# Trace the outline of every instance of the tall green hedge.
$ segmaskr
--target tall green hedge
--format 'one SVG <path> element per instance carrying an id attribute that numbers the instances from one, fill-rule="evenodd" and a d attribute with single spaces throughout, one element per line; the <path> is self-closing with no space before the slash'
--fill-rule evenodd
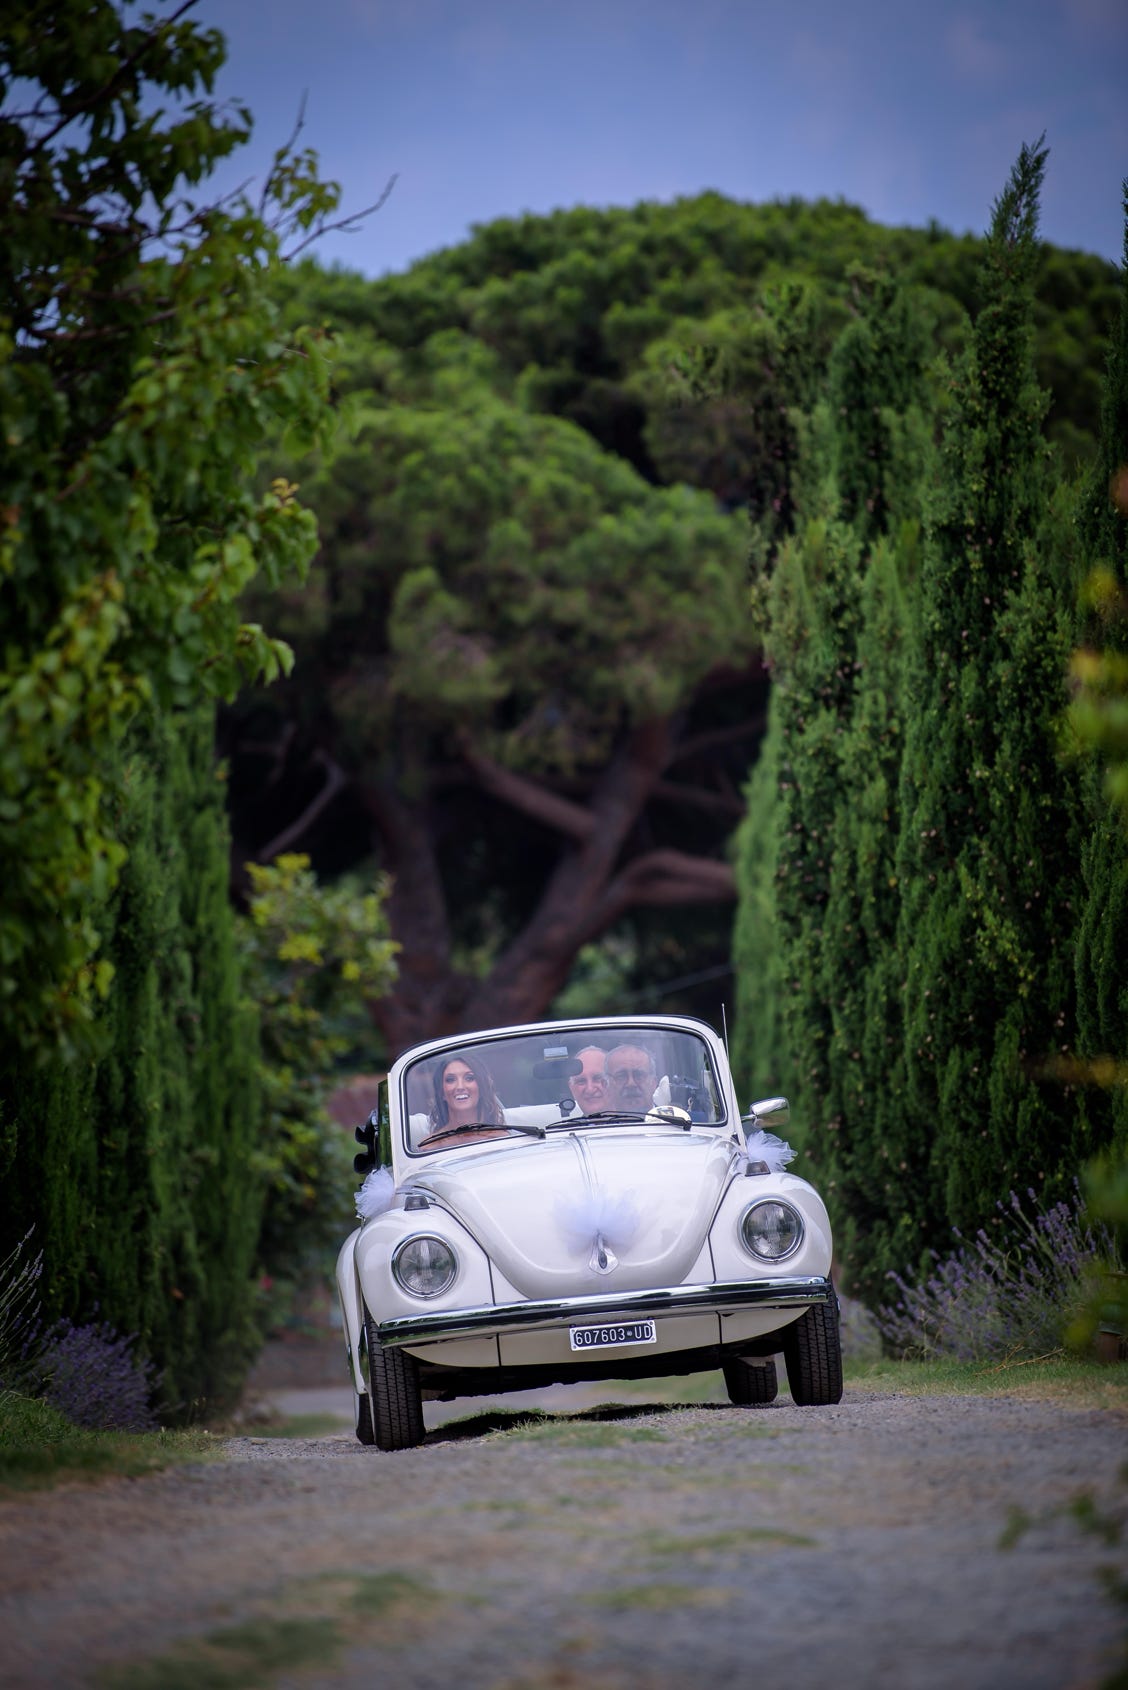
<path id="1" fill-rule="evenodd" d="M 32 1247 L 44 1250 L 44 1307 L 50 1317 L 99 1318 L 138 1338 L 138 1349 L 161 1369 L 164 1413 L 180 1420 L 232 1401 L 255 1345 L 253 1279 L 264 1188 L 256 1157 L 259 1114 L 255 1012 L 241 998 L 228 896 L 228 839 L 221 784 L 213 761 L 210 710 L 138 726 L 121 754 L 115 827 L 128 850 L 118 887 L 98 917 L 116 973 L 98 1030 L 101 1049 L 96 1059 L 35 1065 L 17 1056 L 0 1081 L 6 1171 L 4 1229 L 11 1242 L 33 1227 Z"/>
<path id="2" fill-rule="evenodd" d="M 1084 788 L 1091 827 L 1080 856 L 1081 890 L 1075 963 L 1078 1006 L 1078 1053 L 1083 1063 L 1128 1062 L 1128 865 L 1124 829 L 1128 805 L 1111 802 L 1101 766 L 1092 763 L 1085 769 Z M 1078 640 L 1128 661 L 1128 304 L 1128 180 L 1124 188 L 1125 229 L 1119 317 L 1111 343 L 1103 388 L 1100 443 L 1097 460 L 1084 485 L 1078 522 L 1078 553 L 1085 603 L 1114 604 L 1119 594 L 1120 614 L 1103 617 L 1094 608 L 1085 610 Z M 1128 1085 L 1085 1089 L 1083 1103 L 1096 1137 L 1110 1139 L 1128 1155 Z M 1093 580 L 1101 583 L 1098 595 L 1086 590 Z M 1121 727 L 1121 764 L 1123 769 L 1125 729 Z"/>
<path id="3" fill-rule="evenodd" d="M 1046 450 L 1033 354 L 1034 291 L 1043 259 L 1035 235 L 1045 153 L 1025 147 L 996 208 L 984 251 L 976 314 L 952 366 L 925 363 L 916 327 L 892 285 L 867 284 L 878 311 L 860 309 L 830 355 L 829 424 L 808 429 L 808 441 L 831 445 L 826 504 L 781 550 L 766 598 L 774 684 L 765 754 L 747 789 L 749 812 L 738 839 L 736 1064 L 744 1086 L 759 1092 L 761 1066 L 793 1093 L 798 1142 L 833 1211 L 840 1273 L 853 1290 L 880 1302 L 891 1270 L 914 1270 L 929 1250 L 950 1247 L 953 1230 L 990 1226 L 1009 1190 L 1063 1196 L 1089 1156 L 1110 1144 L 1128 1150 L 1128 844 L 1092 771 L 1061 758 L 1070 648 L 1082 639 L 1106 647 L 1126 637 L 1120 624 L 1086 625 L 1075 594 L 1090 571 L 1102 571 L 1102 604 L 1124 591 L 1128 527 L 1110 492 L 1128 454 L 1128 315 L 1123 319 L 1107 373 L 1101 460 L 1080 497 Z M 855 559 L 840 538 L 854 533 Z"/>
<path id="4" fill-rule="evenodd" d="M 1025 148 L 996 209 L 985 252 L 981 307 L 970 344 L 954 373 L 941 470 L 924 549 L 917 634 L 907 667 L 913 708 L 906 736 L 897 874 L 903 889 L 898 945 L 903 961 L 910 1202 L 893 1181 L 890 1205 L 913 1211 L 922 1246 L 938 1243 L 953 1223 L 972 1229 L 1010 1189 L 1057 1184 L 1064 1168 L 1076 1169 L 1068 1134 L 1076 1111 L 1039 1070 L 1057 1046 L 1075 1037 L 1067 948 L 1076 802 L 1054 756 L 1053 725 L 1062 710 L 1069 645 L 1069 571 L 1046 548 L 1044 526 L 1050 489 L 1040 427 L 1045 401 L 1034 380 L 1031 325 L 1038 203 L 1045 154 Z M 905 1265 L 887 1257 L 880 1239 L 873 1255 L 885 1268 Z"/>

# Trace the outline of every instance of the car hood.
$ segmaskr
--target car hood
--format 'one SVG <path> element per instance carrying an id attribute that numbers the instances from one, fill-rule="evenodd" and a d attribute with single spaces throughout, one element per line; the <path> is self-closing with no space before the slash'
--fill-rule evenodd
<path id="1" fill-rule="evenodd" d="M 603 1128 L 560 1135 L 468 1155 L 452 1154 L 411 1181 L 452 1212 L 486 1250 L 495 1265 L 520 1295 L 537 1298 L 682 1284 L 698 1256 L 734 1165 L 734 1146 L 722 1137 L 649 1129 Z"/>

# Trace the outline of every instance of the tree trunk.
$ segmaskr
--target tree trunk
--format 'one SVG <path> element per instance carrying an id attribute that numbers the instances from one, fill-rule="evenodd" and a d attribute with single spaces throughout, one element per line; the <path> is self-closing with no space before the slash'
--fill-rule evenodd
<path id="1" fill-rule="evenodd" d="M 501 954 L 487 978 L 479 979 L 453 971 L 443 891 L 422 803 L 409 803 L 387 786 L 369 786 L 364 795 L 384 842 L 386 864 L 395 882 L 389 909 L 393 934 L 402 947 L 395 991 L 370 1005 L 370 1013 L 386 1039 L 390 1056 L 430 1037 L 539 1019 L 566 983 L 580 948 L 601 936 L 631 907 L 732 899 L 736 890 L 728 864 L 671 850 L 654 850 L 623 859 L 628 839 L 672 755 L 675 735 L 669 718 L 642 723 L 627 734 L 585 804 L 563 798 L 465 748 L 467 761 L 478 783 L 495 797 L 556 828 L 562 835 L 561 852 L 531 919 Z"/>

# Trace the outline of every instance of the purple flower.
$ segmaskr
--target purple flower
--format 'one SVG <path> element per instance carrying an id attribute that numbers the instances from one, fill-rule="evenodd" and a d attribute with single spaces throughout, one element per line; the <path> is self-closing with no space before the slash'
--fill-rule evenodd
<path id="1" fill-rule="evenodd" d="M 1117 1266 L 1111 1233 L 1087 1223 L 1079 1190 L 1072 1207 L 1063 1201 L 1030 1216 L 1015 1193 L 997 1207 L 1000 1218 L 993 1236 L 980 1227 L 970 1247 L 957 1229 L 952 1229 L 959 1247 L 941 1261 L 933 1251 L 934 1270 L 919 1284 L 890 1273 L 900 1297 L 897 1303 L 878 1310 L 878 1324 L 887 1342 L 901 1353 L 975 1361 L 1044 1353 L 1058 1347 L 1061 1332 L 1084 1295 L 1086 1280 L 1100 1262 Z"/>

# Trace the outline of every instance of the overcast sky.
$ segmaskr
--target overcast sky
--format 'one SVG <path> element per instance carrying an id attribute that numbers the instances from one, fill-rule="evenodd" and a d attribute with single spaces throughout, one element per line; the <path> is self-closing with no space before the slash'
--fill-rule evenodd
<path id="1" fill-rule="evenodd" d="M 199 0 L 193 16 L 225 33 L 230 53 L 216 93 L 246 101 L 256 117 L 255 140 L 239 156 L 238 175 L 261 176 L 272 151 L 290 135 L 304 93 L 307 112 L 301 142 L 319 152 L 322 175 L 342 183 L 345 207 L 356 210 L 376 199 L 393 173 L 399 178 L 385 207 L 356 234 L 330 236 L 316 249 L 321 259 L 377 275 L 464 239 L 475 222 L 575 205 L 628 205 L 714 189 L 751 203 L 787 196 L 846 198 L 883 223 L 923 226 L 932 218 L 955 232 L 982 232 L 1020 146 L 1045 132 L 1050 150 L 1041 231 L 1051 241 L 1120 259 L 1123 241 L 1121 182 L 1128 173 L 1128 0 L 756 0 Z"/>

